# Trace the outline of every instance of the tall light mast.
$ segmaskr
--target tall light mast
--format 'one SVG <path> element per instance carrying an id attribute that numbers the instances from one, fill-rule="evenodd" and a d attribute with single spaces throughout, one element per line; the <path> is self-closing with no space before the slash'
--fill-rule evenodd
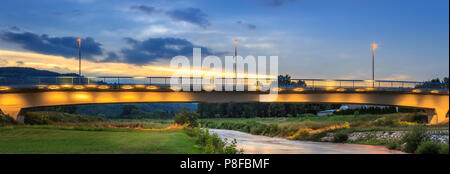
<path id="1" fill-rule="evenodd" d="M 375 85 L 374 70 L 374 61 L 375 55 L 374 53 L 376 48 L 378 47 L 376 43 L 374 43 L 370 46 L 372 46 L 372 85 L 373 89 Z"/>
<path id="2" fill-rule="evenodd" d="M 237 83 L 237 40 L 234 41 L 235 45 L 235 68 L 234 66 L 235 72 L 235 78 Z"/>
<path id="3" fill-rule="evenodd" d="M 79 57 L 78 55 L 79 59 L 79 75 L 81 78 L 81 38 L 79 38 L 77 39 L 79 46 Z"/>

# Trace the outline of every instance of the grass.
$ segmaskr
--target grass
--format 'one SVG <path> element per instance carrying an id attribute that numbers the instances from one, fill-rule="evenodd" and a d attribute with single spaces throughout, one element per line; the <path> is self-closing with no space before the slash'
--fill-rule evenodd
<path id="1" fill-rule="evenodd" d="M 107 154 L 111 153 L 116 154 L 143 154 L 196 154 L 203 153 L 202 148 L 196 144 L 196 139 L 187 135 L 183 130 L 165 131 L 148 131 L 114 128 L 71 127 L 63 126 L 50 126 L 14 126 L 0 127 L 0 154 L 19 154 L 29 153 L 44 154 L 102 154 Z"/>

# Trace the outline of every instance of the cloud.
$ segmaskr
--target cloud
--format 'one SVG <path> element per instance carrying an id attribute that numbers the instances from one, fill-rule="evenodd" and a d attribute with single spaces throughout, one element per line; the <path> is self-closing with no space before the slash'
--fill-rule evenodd
<path id="1" fill-rule="evenodd" d="M 267 6 L 273 7 L 277 7 L 281 6 L 287 2 L 293 1 L 295 0 L 265 0 L 264 4 Z"/>
<path id="2" fill-rule="evenodd" d="M 108 56 L 103 62 L 121 62 L 133 64 L 138 65 L 142 65 L 154 62 L 159 59 L 168 59 L 179 55 L 191 57 L 193 53 L 193 48 L 202 48 L 202 56 L 207 55 L 212 55 L 212 51 L 208 48 L 194 45 L 186 39 L 174 38 L 168 38 L 149 38 L 143 41 L 139 41 L 131 38 L 125 38 L 126 42 L 132 47 L 123 49 L 119 52 L 123 55 L 123 58 L 119 58 L 115 53 Z"/>
<path id="3" fill-rule="evenodd" d="M 66 37 L 50 37 L 46 34 L 38 35 L 30 32 L 18 33 L 8 31 L 0 33 L 0 39 L 1 39 L 7 42 L 14 43 L 19 45 L 23 48 L 27 50 L 39 53 L 53 55 L 57 55 L 69 58 L 77 56 L 77 49 L 78 47 L 77 38 L 72 36 Z M 87 37 L 82 39 L 82 55 L 84 58 L 91 59 L 97 55 L 102 55 L 103 53 L 100 43 L 96 42 L 92 37 Z"/>
<path id="4" fill-rule="evenodd" d="M 252 24 L 248 24 L 241 21 L 236 21 L 236 25 L 237 24 L 243 27 L 244 27 L 249 30 L 252 31 L 256 30 L 256 25 Z"/>
<path id="5" fill-rule="evenodd" d="M 158 9 L 154 7 L 145 5 L 135 5 L 130 7 L 130 10 L 134 10 L 139 11 L 147 15 L 151 15 L 155 13 L 162 13 L 166 15 L 171 19 L 177 21 L 181 21 L 185 22 L 205 28 L 211 25 L 210 24 L 210 23 L 207 17 L 208 17 L 201 9 L 197 8 L 180 8 L 169 10 Z"/>
<path id="6" fill-rule="evenodd" d="M 171 10 L 166 12 L 167 15 L 173 19 L 178 21 L 182 21 L 190 23 L 205 28 L 211 25 L 210 24 L 210 23 L 208 19 L 207 20 L 207 15 L 199 9 L 197 8 L 187 8 L 183 9 L 177 9 Z"/>
<path id="7" fill-rule="evenodd" d="M 134 5 L 136 6 L 131 6 L 130 9 L 132 10 L 136 10 L 144 13 L 149 15 L 152 14 L 157 11 L 154 7 L 150 6 L 142 5 Z"/>

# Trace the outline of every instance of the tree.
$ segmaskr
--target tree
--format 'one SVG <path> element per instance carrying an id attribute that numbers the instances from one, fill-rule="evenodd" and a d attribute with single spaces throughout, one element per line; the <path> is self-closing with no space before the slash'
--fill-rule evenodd
<path id="1" fill-rule="evenodd" d="M 285 108 L 283 103 L 271 103 L 269 106 L 268 112 L 270 117 L 284 117 L 286 114 Z"/>
<path id="2" fill-rule="evenodd" d="M 197 127 L 198 125 L 197 118 L 198 120 L 199 115 L 197 112 L 193 111 L 188 111 L 185 107 L 178 112 L 177 112 L 174 118 L 175 123 L 182 125 L 187 125 L 190 127 Z"/>
<path id="3" fill-rule="evenodd" d="M 121 116 L 129 115 L 132 114 L 133 109 L 134 110 L 138 110 L 138 108 L 134 105 L 125 105 L 124 107 L 123 105 Z"/>

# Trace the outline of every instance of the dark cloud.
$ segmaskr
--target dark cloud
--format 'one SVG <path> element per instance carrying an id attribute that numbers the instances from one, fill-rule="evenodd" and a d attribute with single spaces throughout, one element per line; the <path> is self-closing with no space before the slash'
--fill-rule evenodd
<path id="1" fill-rule="evenodd" d="M 13 31 L 20 31 L 20 28 L 16 26 L 12 26 L 8 28 L 10 29 L 8 30 Z"/>
<path id="2" fill-rule="evenodd" d="M 125 38 L 126 42 L 132 47 L 130 48 L 125 48 L 120 51 L 123 55 L 123 59 L 119 59 L 119 57 L 114 53 L 103 61 L 116 62 L 123 62 L 132 64 L 141 65 L 147 64 L 155 61 L 158 59 L 167 59 L 172 58 L 179 55 L 184 56 L 191 57 L 193 53 L 193 48 L 202 48 L 202 56 L 208 55 L 212 55 L 211 50 L 205 47 L 197 46 L 193 44 L 187 40 L 178 38 L 150 38 L 144 41 L 140 41 L 130 38 Z"/>
<path id="3" fill-rule="evenodd" d="M 1 39 L 7 42 L 14 43 L 19 45 L 23 48 L 27 50 L 39 53 L 53 55 L 57 55 L 69 58 L 72 57 L 76 57 L 78 52 L 77 51 L 78 46 L 77 37 L 50 37 L 45 34 L 39 35 L 29 32 L 20 33 L 12 32 L 7 31 L 0 33 L 0 39 Z M 82 56 L 85 58 L 90 59 L 94 56 L 103 54 L 101 44 L 97 42 L 91 37 L 87 37 L 82 39 Z"/>
<path id="4" fill-rule="evenodd" d="M 281 6 L 287 2 L 295 1 L 293 0 L 265 0 L 265 5 L 273 7 L 277 7 Z"/>
<path id="5" fill-rule="evenodd" d="M 155 7 L 144 5 L 135 5 L 130 7 L 130 10 L 136 10 L 148 15 L 151 15 L 155 13 L 162 13 L 166 15 L 172 19 L 172 20 L 188 22 L 189 23 L 200 26 L 200 27 L 205 28 L 209 26 L 210 24 L 209 20 L 207 18 L 207 14 L 204 13 L 201 9 L 195 8 L 191 8 L 175 9 L 167 11 L 165 11 L 161 9 L 156 9 Z"/>
<path id="6" fill-rule="evenodd" d="M 103 62 L 117 62 L 118 59 L 119 61 L 119 56 L 114 52 L 108 52 L 107 55 L 107 57 L 100 61 Z"/>
<path id="7" fill-rule="evenodd" d="M 209 20 L 207 19 L 207 15 L 199 9 L 197 8 L 186 8 L 184 9 L 176 9 L 168 11 L 166 13 L 168 16 L 175 20 L 187 22 L 192 24 L 200 26 L 204 28 L 208 27 L 210 24 Z"/>
<path id="8" fill-rule="evenodd" d="M 245 23 L 241 21 L 236 21 L 236 25 L 237 24 L 244 27 L 249 30 L 256 30 L 256 25 L 250 24 Z"/>
<path id="9" fill-rule="evenodd" d="M 136 10 L 142 12 L 146 14 L 150 14 L 149 15 L 154 13 L 155 11 L 156 13 L 156 9 L 154 7 L 143 5 L 134 5 L 136 6 L 131 6 L 130 9 L 132 10 Z"/>

